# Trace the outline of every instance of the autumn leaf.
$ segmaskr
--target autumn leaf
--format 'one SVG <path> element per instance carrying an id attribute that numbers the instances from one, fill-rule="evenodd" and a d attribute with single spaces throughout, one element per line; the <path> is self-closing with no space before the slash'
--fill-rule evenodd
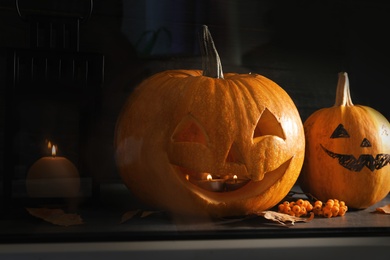
<path id="1" fill-rule="evenodd" d="M 311 212 L 309 218 L 305 218 L 292 216 L 284 213 L 281 213 L 273 211 L 264 211 L 259 213 L 259 216 L 263 216 L 266 219 L 274 221 L 282 225 L 294 225 L 295 222 L 307 222 L 311 221 L 314 217 L 314 213 Z"/>
<path id="2" fill-rule="evenodd" d="M 153 214 L 159 213 L 159 211 L 143 211 L 141 215 L 141 218 L 144 218 L 149 216 Z"/>
<path id="3" fill-rule="evenodd" d="M 27 211 L 33 216 L 44 220 L 50 223 L 61 226 L 68 226 L 84 224 L 82 219 L 78 214 L 74 214 L 66 213 L 61 209 L 38 208 L 26 208 Z"/>
<path id="4" fill-rule="evenodd" d="M 121 224 L 133 218 L 136 214 L 140 212 L 140 210 L 131 210 L 133 211 L 128 211 L 123 214 L 121 220 L 120 224 L 121 222 Z"/>
<path id="5" fill-rule="evenodd" d="M 145 211 L 138 209 L 134 210 L 128 211 L 123 214 L 121 218 L 121 224 L 131 219 L 139 213 L 141 213 L 140 216 L 142 218 L 143 218 L 147 217 L 156 213 L 160 213 L 160 211 Z"/>
<path id="6" fill-rule="evenodd" d="M 376 213 L 390 214 L 390 204 L 386 205 L 385 206 L 376 208 L 377 209 L 373 212 Z"/>

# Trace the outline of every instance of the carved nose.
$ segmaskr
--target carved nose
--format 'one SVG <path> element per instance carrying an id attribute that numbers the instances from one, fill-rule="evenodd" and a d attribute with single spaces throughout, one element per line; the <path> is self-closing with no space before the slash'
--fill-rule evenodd
<path id="1" fill-rule="evenodd" d="M 360 145 L 360 147 L 371 147 L 372 146 L 369 140 L 365 138 L 364 138 Z"/>

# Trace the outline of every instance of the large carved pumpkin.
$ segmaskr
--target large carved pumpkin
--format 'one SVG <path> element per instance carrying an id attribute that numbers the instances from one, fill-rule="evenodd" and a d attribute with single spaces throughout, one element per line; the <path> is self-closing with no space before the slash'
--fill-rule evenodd
<path id="1" fill-rule="evenodd" d="M 383 199 L 390 190 L 390 126 L 388 120 L 379 112 L 368 106 L 354 105 L 351 99 L 347 72 L 339 73 L 336 97 L 336 101 L 333 107 L 325 108 L 315 111 L 304 123 L 306 139 L 306 150 L 305 161 L 299 181 L 303 190 L 322 200 L 333 198 L 344 200 L 349 207 L 359 209 L 367 208 Z"/>
<path id="2" fill-rule="evenodd" d="M 174 70 L 157 73 L 140 84 L 128 99 L 117 122 L 115 141 L 117 166 L 124 182 L 135 195 L 149 205 L 175 214 L 186 215 L 204 215 L 216 217 L 248 215 L 273 207 L 288 193 L 298 178 L 303 162 L 305 145 L 302 121 L 292 100 L 282 88 L 268 78 L 255 74 L 222 73 L 220 61 L 209 32 L 205 25 L 204 30 L 206 58 L 215 57 L 205 61 L 204 70 Z M 231 190 L 223 188 L 215 190 L 203 188 L 204 184 L 210 184 L 214 181 L 222 183 L 222 187 L 228 187 L 235 174 L 242 186 Z M 213 180 L 206 180 L 207 175 L 212 176 Z"/>

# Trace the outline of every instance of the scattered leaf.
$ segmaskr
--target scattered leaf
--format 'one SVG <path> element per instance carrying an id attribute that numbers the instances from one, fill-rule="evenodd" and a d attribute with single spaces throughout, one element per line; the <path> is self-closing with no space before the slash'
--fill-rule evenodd
<path id="1" fill-rule="evenodd" d="M 149 216 L 153 214 L 159 213 L 159 211 L 143 211 L 141 215 L 141 218 L 144 218 Z"/>
<path id="2" fill-rule="evenodd" d="M 266 219 L 274 221 L 282 225 L 294 225 L 295 222 L 307 222 L 311 221 L 314 217 L 314 213 L 310 212 L 310 217 L 308 218 L 297 217 L 289 215 L 284 213 L 280 213 L 275 211 L 263 211 L 258 214 Z"/>
<path id="3" fill-rule="evenodd" d="M 141 211 L 139 210 L 131 210 L 133 211 L 128 211 L 123 214 L 121 220 L 120 224 L 121 222 L 121 224 L 131 219 L 137 214 Z"/>
<path id="4" fill-rule="evenodd" d="M 390 214 L 390 204 L 386 205 L 385 206 L 376 208 L 377 209 L 373 212 L 377 213 Z"/>
<path id="5" fill-rule="evenodd" d="M 33 216 L 44 220 L 50 223 L 61 226 L 67 226 L 78 225 L 83 224 L 83 221 L 81 217 L 77 214 L 66 213 L 61 209 L 38 208 L 37 208 L 26 208 L 27 211 Z"/>
<path id="6" fill-rule="evenodd" d="M 138 214 L 141 213 L 140 216 L 142 218 L 144 218 L 156 213 L 160 213 L 160 211 L 146 211 L 138 209 L 137 210 L 133 210 L 125 212 L 122 216 L 121 220 L 121 224 L 131 219 Z"/>

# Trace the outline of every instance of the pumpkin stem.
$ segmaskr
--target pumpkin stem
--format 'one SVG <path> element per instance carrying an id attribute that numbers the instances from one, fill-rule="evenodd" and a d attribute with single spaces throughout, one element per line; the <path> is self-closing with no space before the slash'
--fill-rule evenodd
<path id="1" fill-rule="evenodd" d="M 219 78 L 223 79 L 223 74 L 221 61 L 215 46 L 210 32 L 207 26 L 203 24 L 203 29 L 200 42 L 201 47 L 202 61 L 203 76 L 211 77 L 215 78 Z"/>
<path id="2" fill-rule="evenodd" d="M 351 99 L 349 82 L 348 75 L 346 72 L 340 72 L 338 75 L 338 82 L 336 92 L 336 98 L 334 106 L 352 106 L 355 104 L 353 104 Z"/>

